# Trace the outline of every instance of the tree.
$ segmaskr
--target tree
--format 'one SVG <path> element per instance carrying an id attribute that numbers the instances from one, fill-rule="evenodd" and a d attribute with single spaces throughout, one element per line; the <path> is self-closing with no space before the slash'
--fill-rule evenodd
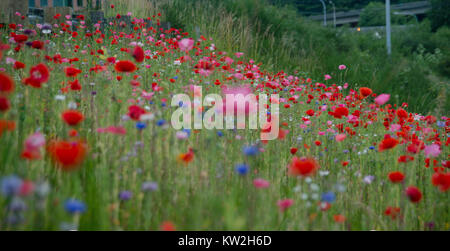
<path id="1" fill-rule="evenodd" d="M 380 26 L 385 25 L 385 21 L 386 17 L 385 12 L 385 5 L 381 3 L 377 2 L 372 2 L 364 8 L 360 15 L 359 24 L 361 26 Z"/>
<path id="2" fill-rule="evenodd" d="M 432 10 L 429 16 L 429 17 L 431 21 L 432 30 L 435 31 L 442 26 L 450 26 L 450 1 L 448 0 L 431 0 Z"/>
<path id="3" fill-rule="evenodd" d="M 378 2 L 371 2 L 364 8 L 360 15 L 359 24 L 361 26 L 383 26 L 387 23 L 385 21 L 386 19 L 386 13 L 385 4 Z M 391 20 L 392 24 L 404 24 L 413 19 L 411 16 L 399 15 L 394 15 L 395 11 L 391 10 Z"/>

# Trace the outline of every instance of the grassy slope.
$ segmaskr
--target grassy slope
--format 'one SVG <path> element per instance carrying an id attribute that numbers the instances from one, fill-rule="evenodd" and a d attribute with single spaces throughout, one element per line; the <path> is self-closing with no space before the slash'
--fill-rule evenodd
<path id="1" fill-rule="evenodd" d="M 417 59 L 412 53 L 417 50 L 418 43 L 430 43 L 430 39 L 424 36 L 432 36 L 427 27 L 414 27 L 405 31 L 401 31 L 393 33 L 393 47 L 394 55 L 390 59 L 385 56 L 385 39 L 376 39 L 372 33 L 353 33 L 344 28 L 336 30 L 324 28 L 318 23 L 314 23 L 300 17 L 294 8 L 288 7 L 283 8 L 272 6 L 265 0 L 227 0 L 223 1 L 211 0 L 191 0 L 187 1 L 173 0 L 163 1 L 132 1 L 140 2 L 148 8 L 138 8 L 123 6 L 130 10 L 140 12 L 144 9 L 163 13 L 163 17 L 172 23 L 173 27 L 180 27 L 194 34 L 197 26 L 203 35 L 211 36 L 219 47 L 227 51 L 243 51 L 250 58 L 263 62 L 266 70 L 282 70 L 306 72 L 320 81 L 324 73 L 337 73 L 337 66 L 341 64 L 348 65 L 347 79 L 351 87 L 368 86 L 378 93 L 392 93 L 394 102 L 399 103 L 407 102 L 412 110 L 426 114 L 441 114 L 450 111 L 450 102 L 446 97 L 449 90 L 448 78 L 439 77 L 429 70 L 429 62 Z M 449 46 L 441 43 L 440 50 L 449 53 Z M 430 49 L 433 54 L 435 49 Z"/>

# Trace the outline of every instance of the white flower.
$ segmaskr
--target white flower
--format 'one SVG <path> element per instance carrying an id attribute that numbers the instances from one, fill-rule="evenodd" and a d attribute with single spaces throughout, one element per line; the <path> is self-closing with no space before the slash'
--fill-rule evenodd
<path id="1" fill-rule="evenodd" d="M 76 109 L 77 108 L 77 104 L 75 102 L 71 102 L 68 104 L 68 108 L 71 109 Z"/>
<path id="2" fill-rule="evenodd" d="M 140 120 L 145 121 L 153 120 L 154 118 L 154 114 L 150 113 L 145 113 L 147 114 L 143 114 L 140 116 Z"/>
<path id="3" fill-rule="evenodd" d="M 56 95 L 55 97 L 55 101 L 56 100 L 64 101 L 66 97 L 65 95 Z"/>
<path id="4" fill-rule="evenodd" d="M 310 187 L 312 191 L 318 191 L 319 190 L 319 186 L 316 184 L 312 183 L 311 185 L 310 183 Z"/>

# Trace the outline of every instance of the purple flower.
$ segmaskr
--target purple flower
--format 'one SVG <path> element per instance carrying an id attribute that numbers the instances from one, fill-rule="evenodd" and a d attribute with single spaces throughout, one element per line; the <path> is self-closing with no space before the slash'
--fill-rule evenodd
<path id="1" fill-rule="evenodd" d="M 15 197 L 10 203 L 8 206 L 9 210 L 13 212 L 18 212 L 25 211 L 27 207 L 23 199 L 19 198 L 20 197 Z"/>
<path id="2" fill-rule="evenodd" d="M 25 29 L 24 32 L 25 35 L 31 36 L 35 36 L 36 35 L 36 31 L 31 29 Z"/>
<path id="3" fill-rule="evenodd" d="M 131 191 L 125 190 L 123 192 L 122 190 L 119 194 L 119 199 L 125 201 L 127 201 L 131 199 L 133 194 Z"/>
<path id="4" fill-rule="evenodd" d="M 158 189 L 158 184 L 155 182 L 144 182 L 141 187 L 141 190 L 145 192 L 150 191 L 154 191 Z"/>
<path id="5" fill-rule="evenodd" d="M 363 182 L 367 184 L 371 184 L 375 178 L 374 176 L 368 175 L 370 176 L 365 176 L 363 180 Z"/>
<path id="6" fill-rule="evenodd" d="M 15 195 L 19 192 L 23 182 L 20 178 L 14 175 L 10 175 L 12 176 L 7 176 L 2 178 L 0 181 L 0 192 L 5 196 L 11 196 Z"/>

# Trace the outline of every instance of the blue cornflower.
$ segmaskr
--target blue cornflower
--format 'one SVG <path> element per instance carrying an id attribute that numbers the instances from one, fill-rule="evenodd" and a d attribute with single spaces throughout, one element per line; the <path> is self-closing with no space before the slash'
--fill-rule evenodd
<path id="1" fill-rule="evenodd" d="M 166 103 L 162 103 L 161 105 L 162 107 L 166 107 Z"/>
<path id="2" fill-rule="evenodd" d="M 249 166 L 245 164 L 239 164 L 237 165 L 236 165 L 235 169 L 238 174 L 241 175 L 246 175 L 249 171 Z"/>
<path id="3" fill-rule="evenodd" d="M 161 119 L 157 121 L 157 126 L 162 126 L 167 122 L 163 119 Z"/>
<path id="4" fill-rule="evenodd" d="M 68 199 L 64 204 L 64 208 L 67 212 L 72 214 L 79 213 L 84 213 L 86 210 L 86 205 L 82 202 L 78 200 L 74 199 Z"/>
<path id="5" fill-rule="evenodd" d="M 376 148 L 374 146 L 370 146 L 369 148 L 370 150 L 374 150 Z"/>
<path id="6" fill-rule="evenodd" d="M 180 106 L 178 107 L 182 107 L 183 105 L 183 101 L 179 101 L 178 105 Z"/>
<path id="7" fill-rule="evenodd" d="M 14 195 L 18 193 L 22 185 L 23 181 L 18 177 L 14 175 L 10 175 L 10 176 L 3 177 L 0 181 L 0 189 L 1 193 L 5 196 L 10 196 Z"/>
<path id="8" fill-rule="evenodd" d="M 322 194 L 321 201 L 325 202 L 332 203 L 334 202 L 336 198 L 335 194 L 331 191 L 327 192 L 326 192 Z"/>
<path id="9" fill-rule="evenodd" d="M 218 131 L 217 134 L 220 138 L 221 137 L 224 135 L 222 131 Z"/>
<path id="10" fill-rule="evenodd" d="M 139 130 L 141 130 L 145 129 L 147 125 L 145 124 L 147 123 L 141 122 L 137 122 L 136 124 L 136 128 Z"/>
<path id="11" fill-rule="evenodd" d="M 253 145 L 254 146 L 244 146 L 242 150 L 244 154 L 244 155 L 249 156 L 254 156 L 258 154 L 259 152 L 259 151 L 258 147 Z"/>
<path id="12" fill-rule="evenodd" d="M 445 124 L 447 124 L 443 121 L 437 121 L 437 126 L 440 127 L 445 127 Z"/>
<path id="13" fill-rule="evenodd" d="M 189 137 L 191 134 L 191 130 L 189 129 L 184 129 L 181 131 L 185 132 Z"/>

